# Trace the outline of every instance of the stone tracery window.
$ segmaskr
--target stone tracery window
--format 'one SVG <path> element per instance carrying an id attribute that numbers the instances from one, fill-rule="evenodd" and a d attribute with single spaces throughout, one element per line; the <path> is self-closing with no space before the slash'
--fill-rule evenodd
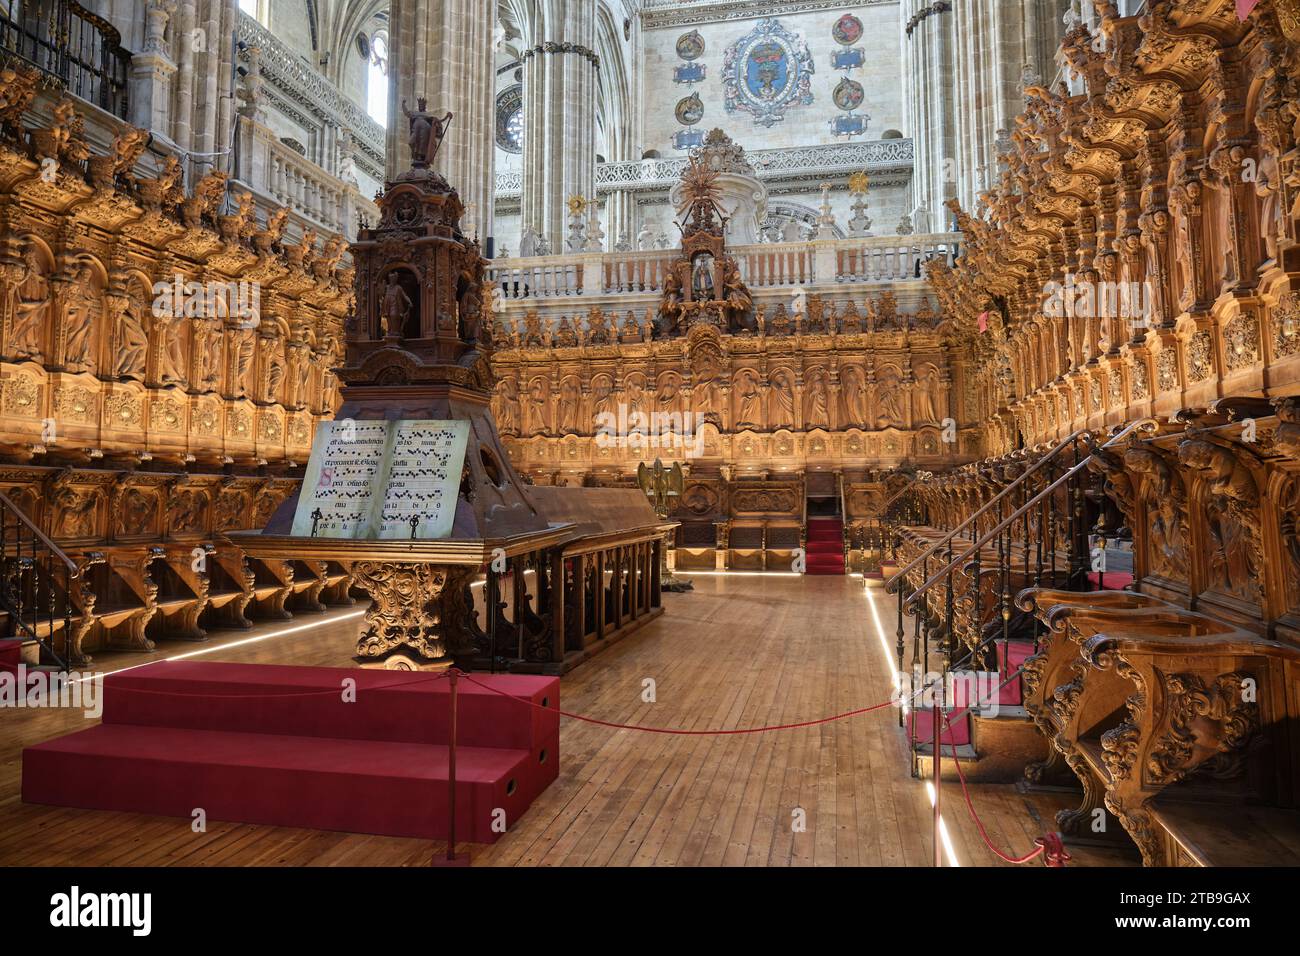
<path id="1" fill-rule="evenodd" d="M 498 94 L 496 102 L 496 141 L 499 148 L 509 153 L 521 153 L 524 128 L 524 119 L 522 95 L 522 86 L 518 83 L 504 89 Z"/>

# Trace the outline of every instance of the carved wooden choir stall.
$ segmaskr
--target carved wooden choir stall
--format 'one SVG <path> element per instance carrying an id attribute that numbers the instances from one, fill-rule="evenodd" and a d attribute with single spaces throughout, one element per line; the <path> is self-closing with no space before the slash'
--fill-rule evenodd
<path id="1" fill-rule="evenodd" d="M 1243 23 L 1231 3 L 1150 3 L 1134 18 L 1098 2 L 1100 45 L 1082 23 L 1069 32 L 1061 49 L 1076 79 L 1067 87 L 1033 88 L 1011 137 L 1002 177 L 973 214 L 954 206 L 968 251 L 954 266 L 936 262 L 929 271 L 944 308 L 976 361 L 972 373 L 986 458 L 942 475 L 920 476 L 902 490 L 908 507 L 887 522 L 889 586 L 916 618 L 895 623 L 900 670 L 929 687 L 925 672 L 964 676 L 993 670 L 1011 683 L 995 692 L 997 707 L 959 713 L 971 693 L 918 704 L 906 719 L 918 768 L 929 765 L 938 706 L 954 715 L 943 729 L 943 747 L 987 780 L 1024 774 L 1029 787 L 1073 782 L 1083 798 L 1056 818 L 1069 839 L 1130 839 L 1148 866 L 1300 863 L 1300 446 L 1296 303 L 1300 279 L 1297 191 L 1300 187 L 1300 27 L 1291 4 L 1260 3 Z"/>
<path id="2" fill-rule="evenodd" d="M 0 69 L 0 485 L 4 530 L 2 585 L 12 631 L 66 661 L 85 663 L 94 647 L 150 648 L 158 638 L 200 639 L 210 625 L 250 626 L 250 616 L 287 617 L 291 611 L 349 602 L 346 568 L 295 559 L 250 563 L 223 535 L 228 530 L 260 526 L 295 485 L 316 422 L 332 416 L 336 400 L 333 374 L 353 279 L 339 239 L 320 245 L 314 232 L 290 240 L 283 208 L 259 224 L 249 194 L 230 195 L 224 175 L 213 171 L 185 191 L 179 160 L 151 152 L 146 131 L 127 128 L 104 155 L 95 155 L 85 142 L 79 110 L 68 97 L 55 102 L 46 128 L 28 129 L 22 119 L 38 94 L 38 75 L 22 67 Z"/>

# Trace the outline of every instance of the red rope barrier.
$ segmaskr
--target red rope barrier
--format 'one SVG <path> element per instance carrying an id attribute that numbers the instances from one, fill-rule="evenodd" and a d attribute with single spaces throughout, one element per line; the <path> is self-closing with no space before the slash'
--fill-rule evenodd
<path id="1" fill-rule="evenodd" d="M 554 710 L 562 716 L 588 723 L 619 729 L 671 735 L 707 735 L 711 736 L 758 733 L 815 726 L 845 719 L 895 705 L 895 700 L 891 699 L 882 703 L 817 719 L 792 723 L 749 728 L 693 730 L 649 727 L 643 725 L 625 724 L 603 720 L 554 708 L 544 707 L 529 700 L 519 698 L 478 681 L 465 672 L 460 672 L 460 676 L 480 687 L 537 709 Z"/>

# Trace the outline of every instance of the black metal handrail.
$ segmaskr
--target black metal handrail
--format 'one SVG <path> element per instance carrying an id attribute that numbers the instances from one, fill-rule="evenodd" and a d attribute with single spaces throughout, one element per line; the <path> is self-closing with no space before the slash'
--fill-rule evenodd
<path id="1" fill-rule="evenodd" d="M 994 527 L 976 540 L 958 556 L 952 558 L 951 547 L 947 564 L 917 587 L 903 603 L 903 607 L 912 607 L 921 595 L 968 559 L 987 543 L 1017 521 L 1028 516 L 1029 512 L 1045 498 L 1080 471 L 1088 466 L 1095 454 L 1091 453 L 1073 465 L 1064 473 L 1022 504 Z M 1158 424 L 1154 419 L 1146 418 L 1131 422 L 1101 445 L 1101 449 L 1110 448 L 1139 428 L 1150 430 Z M 1027 472 L 1012 482 L 1004 492 L 1022 485 Z"/>
<path id="2" fill-rule="evenodd" d="M 903 577 L 911 572 L 919 564 L 932 557 L 942 548 L 950 542 L 963 530 L 973 523 L 1040 469 L 1050 464 L 1059 453 L 1090 432 L 1086 429 L 1079 429 L 1061 441 L 977 510 L 949 531 L 940 539 L 932 544 L 906 566 L 898 571 L 886 586 L 887 591 L 897 591 Z"/>
<path id="3" fill-rule="evenodd" d="M 75 0 L 0 0 L 0 51 L 22 59 L 72 94 L 124 120 L 128 114 L 128 82 L 131 54 L 121 46 L 121 34 L 104 18 L 88 10 Z"/>
<path id="4" fill-rule="evenodd" d="M 7 615 L 3 634 L 36 642 L 40 646 L 43 663 L 52 663 L 66 670 L 78 650 L 72 643 L 72 617 L 81 611 L 73 606 L 72 591 L 73 583 L 80 575 L 80 568 L 4 493 L 0 491 L 0 609 Z M 56 648 L 55 637 L 61 631 L 64 643 L 62 653 Z"/>

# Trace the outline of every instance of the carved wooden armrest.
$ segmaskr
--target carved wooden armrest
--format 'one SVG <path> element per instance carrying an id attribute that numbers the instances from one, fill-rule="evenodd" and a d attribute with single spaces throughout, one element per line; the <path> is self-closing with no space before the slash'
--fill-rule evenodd
<path id="1" fill-rule="evenodd" d="M 1170 622 L 1150 629 L 1098 632 L 1082 644 L 1082 658 L 1096 670 L 1113 671 L 1136 689 L 1127 701 L 1128 718 L 1099 736 L 1107 774 L 1105 802 L 1134 838 L 1149 865 L 1159 860 L 1159 840 L 1147 804 L 1165 789 L 1193 775 L 1223 781 L 1244 776 L 1250 743 L 1262 726 L 1286 719 L 1287 702 L 1262 697 L 1261 690 L 1268 686 L 1269 658 L 1300 662 L 1300 650 L 1185 611 L 1190 620 L 1182 634 Z"/>
<path id="2" fill-rule="evenodd" d="M 1131 607 L 1148 606 L 1144 602 L 1168 603 L 1152 597 L 1135 592 L 1121 591 L 1100 591 L 1084 592 L 1044 587 L 1030 587 L 1022 590 L 1015 596 L 1015 605 L 1024 612 L 1046 611 L 1056 605 L 1079 604 L 1110 607 Z"/>

